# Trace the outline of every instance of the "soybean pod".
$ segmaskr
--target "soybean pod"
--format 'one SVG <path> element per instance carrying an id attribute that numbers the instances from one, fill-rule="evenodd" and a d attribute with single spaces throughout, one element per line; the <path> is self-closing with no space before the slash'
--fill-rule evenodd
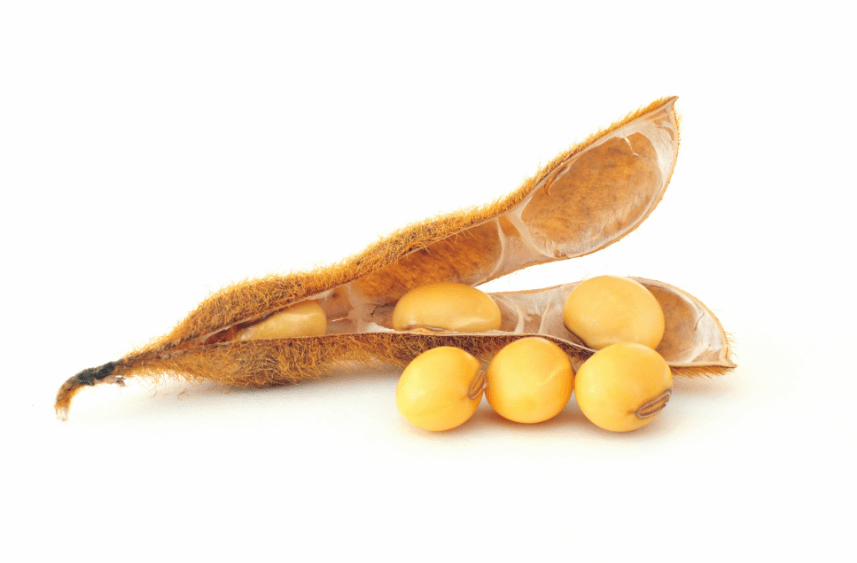
<path id="1" fill-rule="evenodd" d="M 425 328 L 395 330 L 392 313 L 399 299 L 414 288 L 435 283 L 455 283 L 474 287 L 529 266 L 582 256 L 612 245 L 639 226 L 659 203 L 669 183 L 679 148 L 679 129 L 674 98 L 664 98 L 634 112 L 557 156 L 511 194 L 483 207 L 464 210 L 403 228 L 358 254 L 333 265 L 313 270 L 237 283 L 212 294 L 169 333 L 115 361 L 83 371 L 67 380 L 58 391 L 55 408 L 59 418 L 66 419 L 72 398 L 81 388 L 105 383 L 122 383 L 127 377 L 174 377 L 193 382 L 209 380 L 240 387 L 262 388 L 322 377 L 339 367 L 382 362 L 401 367 L 431 348 L 454 345 L 486 363 L 504 346 L 520 338 L 538 336 L 554 342 L 567 353 L 576 367 L 595 352 L 563 326 L 562 307 L 575 284 L 524 292 L 489 294 L 500 310 L 500 328 L 475 332 Z M 715 316 L 695 297 L 665 283 L 638 278 L 653 294 L 664 310 L 665 330 L 657 351 L 665 358 L 674 376 L 721 375 L 734 367 L 726 334 Z M 317 327 L 306 333 L 277 333 L 289 311 L 311 310 L 308 326 Z"/>

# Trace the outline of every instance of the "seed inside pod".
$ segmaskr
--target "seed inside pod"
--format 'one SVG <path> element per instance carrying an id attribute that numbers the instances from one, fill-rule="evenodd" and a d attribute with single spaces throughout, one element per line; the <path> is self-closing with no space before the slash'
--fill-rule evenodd
<path id="1" fill-rule="evenodd" d="M 569 295 L 563 309 L 563 322 L 570 331 L 578 336 L 590 347 L 596 350 L 621 342 L 635 342 L 655 349 L 663 337 L 665 325 L 664 314 L 656 298 L 641 284 L 629 278 L 607 275 L 589 279 L 580 283 Z"/>
<path id="2" fill-rule="evenodd" d="M 63 418 L 74 396 L 84 387 L 122 381 L 129 377 L 158 378 L 165 372 L 190 381 L 212 381 L 244 388 L 262 388 L 319 378 L 343 367 L 371 366 L 380 361 L 402 366 L 426 350 L 444 344 L 459 347 L 480 358 L 490 358 L 505 344 L 529 334 L 542 334 L 556 342 L 577 361 L 590 355 L 577 338 L 570 338 L 556 311 L 568 295 L 565 287 L 494 296 L 502 308 L 502 328 L 470 334 L 463 331 L 478 330 L 424 321 L 421 329 L 432 333 L 419 335 L 415 329 L 393 330 L 390 314 L 398 299 L 417 283 L 454 282 L 475 286 L 530 266 L 586 255 L 613 244 L 640 225 L 660 201 L 669 182 L 677 154 L 679 137 L 673 98 L 657 100 L 557 156 L 513 192 L 482 207 L 463 210 L 406 226 L 342 262 L 305 271 L 243 281 L 217 291 L 194 309 L 168 333 L 114 361 L 82 371 L 68 379 L 58 390 L 54 409 Z M 667 313 L 668 331 L 659 347 L 678 375 L 722 374 L 734 367 L 724 330 L 712 313 L 693 296 L 657 281 L 653 290 Z M 262 326 L 288 306 L 309 300 L 319 300 L 329 316 L 328 335 L 309 336 L 313 331 L 263 333 Z"/>
<path id="3" fill-rule="evenodd" d="M 408 292 L 397 302 L 392 315 L 392 322 L 394 330 L 410 330 L 418 328 L 464 332 L 482 332 L 499 329 L 501 324 L 501 314 L 498 305 L 485 293 L 467 285 L 456 283 L 433 283 L 416 288 Z"/>
<path id="4" fill-rule="evenodd" d="M 245 328 L 238 334 L 237 339 L 244 340 L 278 339 L 308 336 L 320 336 L 325 334 L 327 329 L 327 320 L 325 312 L 316 301 L 305 301 L 278 312 L 258 323 Z"/>

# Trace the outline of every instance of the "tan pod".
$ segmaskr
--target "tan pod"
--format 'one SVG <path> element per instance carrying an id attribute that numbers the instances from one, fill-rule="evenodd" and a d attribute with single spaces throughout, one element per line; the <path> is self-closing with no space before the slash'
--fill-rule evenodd
<path id="1" fill-rule="evenodd" d="M 391 324 L 395 303 L 413 288 L 441 281 L 475 286 L 529 266 L 586 255 L 614 243 L 635 229 L 656 207 L 668 185 L 677 156 L 679 133 L 673 98 L 663 98 L 631 114 L 557 156 L 511 194 L 488 205 L 411 225 L 338 264 L 309 271 L 242 282 L 221 290 L 204 301 L 168 334 L 116 361 L 82 371 L 64 383 L 57 394 L 56 409 L 59 418 L 66 418 L 72 397 L 84 386 L 116 382 L 132 376 L 161 377 L 165 374 L 191 381 L 211 380 L 241 387 L 262 387 L 293 383 L 324 376 L 337 367 L 384 362 L 401 368 L 427 349 L 444 345 L 460 348 L 486 362 L 507 344 L 526 336 L 539 336 L 557 344 L 578 365 L 594 352 L 564 327 L 561 307 L 576 283 L 526 292 L 490 295 L 500 310 L 500 328 L 489 332 L 441 331 L 398 331 Z M 658 349 L 676 375 L 719 374 L 733 368 L 726 336 L 714 315 L 694 297 L 665 283 L 637 279 L 653 293 L 664 311 L 665 331 Z M 298 302 L 313 300 L 323 309 L 327 322 L 325 335 L 243 340 L 244 331 Z"/>

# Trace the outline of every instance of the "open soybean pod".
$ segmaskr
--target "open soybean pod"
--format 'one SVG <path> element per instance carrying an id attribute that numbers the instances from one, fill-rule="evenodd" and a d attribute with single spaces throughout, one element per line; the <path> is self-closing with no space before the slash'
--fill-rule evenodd
<path id="1" fill-rule="evenodd" d="M 636 228 L 656 207 L 667 188 L 677 157 L 679 133 L 673 98 L 664 98 L 633 113 L 556 157 L 514 192 L 493 203 L 409 226 L 338 264 L 306 272 L 242 282 L 213 294 L 167 335 L 117 361 L 79 372 L 60 388 L 55 406 L 59 417 L 66 418 L 72 396 L 83 386 L 114 382 L 130 376 L 177 376 L 191 381 L 211 380 L 242 387 L 262 387 L 295 383 L 330 373 L 335 367 L 382 361 L 402 367 L 425 350 L 440 346 L 458 346 L 485 362 L 511 341 L 536 334 L 558 343 L 577 364 L 594 353 L 563 327 L 561 312 L 564 300 L 574 285 L 491 296 L 501 308 L 502 319 L 500 329 L 482 333 L 397 331 L 392 328 L 392 312 L 397 300 L 412 288 L 435 282 L 455 282 L 475 286 L 529 266 L 586 255 L 612 244 Z M 659 350 L 676 375 L 720 374 L 732 368 L 726 335 L 714 315 L 694 297 L 665 283 L 638 280 L 652 291 L 665 311 L 666 331 Z M 326 335 L 271 339 L 245 339 L 248 329 L 282 310 L 307 300 L 320 305 L 328 320 Z"/>

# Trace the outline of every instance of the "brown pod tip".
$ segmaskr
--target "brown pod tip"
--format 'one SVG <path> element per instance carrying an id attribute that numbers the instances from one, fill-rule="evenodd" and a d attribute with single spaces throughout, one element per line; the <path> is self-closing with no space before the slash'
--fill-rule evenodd
<path id="1" fill-rule="evenodd" d="M 89 368 L 83 370 L 74 376 L 70 378 L 63 384 L 58 392 L 55 407 L 57 418 L 61 420 L 67 420 L 71 401 L 78 391 L 85 386 L 92 386 L 103 383 L 116 383 L 121 386 L 124 385 L 124 378 L 114 374 L 116 367 L 124 362 L 120 361 L 112 361 L 97 367 Z"/>

